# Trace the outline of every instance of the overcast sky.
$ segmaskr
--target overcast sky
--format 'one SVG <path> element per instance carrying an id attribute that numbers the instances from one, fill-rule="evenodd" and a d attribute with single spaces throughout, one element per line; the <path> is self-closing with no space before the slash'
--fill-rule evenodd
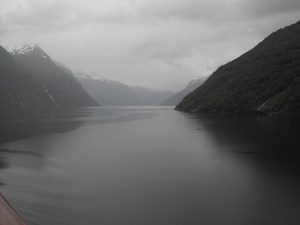
<path id="1" fill-rule="evenodd" d="M 158 89 L 178 91 L 184 88 L 192 79 L 209 75 L 221 65 L 234 59 L 255 46 L 271 33 L 276 30 L 294 23 L 300 20 L 300 0 L 294 0 L 83 0 L 0 0 L 1 20 L 0 34 L 2 46 L 35 43 L 39 45 L 53 60 L 61 62 L 74 71 L 81 70 L 88 73 L 96 73 L 107 78 L 120 81 L 130 85 L 140 85 Z"/>

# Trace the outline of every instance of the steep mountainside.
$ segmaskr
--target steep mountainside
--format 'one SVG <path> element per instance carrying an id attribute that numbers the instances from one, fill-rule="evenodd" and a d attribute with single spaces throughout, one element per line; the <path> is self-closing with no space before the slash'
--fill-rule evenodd
<path id="1" fill-rule="evenodd" d="M 136 93 L 141 101 L 141 105 L 158 105 L 165 100 L 174 94 L 173 92 L 169 91 L 164 91 L 152 89 L 146 87 L 136 86 L 131 86 L 132 90 Z"/>
<path id="2" fill-rule="evenodd" d="M 300 83 L 300 21 L 275 32 L 268 37 L 251 50 L 238 58 L 218 68 L 209 78 L 204 84 L 188 95 L 177 105 L 175 109 L 194 112 L 230 112 L 247 113 L 260 112 L 268 114 L 296 114 L 300 115 L 300 99 L 299 95 Z"/>
<path id="3" fill-rule="evenodd" d="M 9 109 L 13 108 L 32 107 L 56 107 L 56 104 L 49 93 L 48 93 L 43 81 L 37 76 L 29 72 L 22 67 L 1 45 L 0 47 L 0 53 L 1 57 L 0 66 L 0 80 L 1 94 L 0 96 L 1 110 Z"/>
<path id="4" fill-rule="evenodd" d="M 80 72 L 74 74 L 75 78 L 79 81 L 83 88 L 97 101 L 99 105 L 104 106 L 123 106 L 136 105 L 140 105 L 140 101 L 137 95 L 130 87 L 123 83 L 117 81 L 113 81 L 109 79 L 96 75 L 92 75 Z"/>
<path id="5" fill-rule="evenodd" d="M 54 63 L 51 59 L 39 46 L 35 45 L 23 45 L 25 46 L 16 47 L 12 49 L 9 49 L 9 51 L 15 60 L 24 68 L 36 77 L 42 80 L 42 85 L 46 90 L 49 95 L 57 107 L 65 107 L 88 106 L 97 106 L 98 104 L 87 93 L 81 86 L 76 79 L 65 72 Z"/>
<path id="6" fill-rule="evenodd" d="M 74 76 L 74 75 L 72 71 L 62 63 L 55 61 L 54 62 L 55 64 L 66 73 L 72 76 L 73 78 Z"/>
<path id="7" fill-rule="evenodd" d="M 162 102 L 160 105 L 169 106 L 175 106 L 188 94 L 193 91 L 198 87 L 204 83 L 207 78 L 201 78 L 197 79 L 190 81 L 188 85 L 182 90 L 176 93 L 169 98 Z"/>

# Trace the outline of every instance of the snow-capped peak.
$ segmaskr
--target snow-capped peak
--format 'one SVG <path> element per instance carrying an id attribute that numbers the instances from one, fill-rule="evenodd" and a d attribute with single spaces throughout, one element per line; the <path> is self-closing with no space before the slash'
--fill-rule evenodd
<path id="1" fill-rule="evenodd" d="M 132 86 L 131 87 L 136 90 L 141 90 L 150 92 L 159 93 L 169 92 L 171 91 L 160 90 L 147 87 L 143 86 L 134 85 Z"/>
<path id="2" fill-rule="evenodd" d="M 93 80 L 97 80 L 98 79 L 93 76 L 89 74 L 83 73 L 78 73 L 74 75 L 75 77 L 83 79 Z"/>
<path id="3" fill-rule="evenodd" d="M 32 50 L 38 45 L 32 44 L 29 45 L 25 44 L 24 45 L 20 45 L 8 46 L 7 45 L 6 50 L 12 54 L 16 54 L 19 55 L 24 54 L 28 54 L 34 51 Z"/>
<path id="4" fill-rule="evenodd" d="M 109 79 L 98 74 L 94 73 L 94 74 L 89 75 L 94 78 L 92 79 L 99 80 L 107 82 L 113 82 L 113 81 Z"/>
<path id="5" fill-rule="evenodd" d="M 10 54 L 15 55 L 21 55 L 30 54 L 37 50 L 39 55 L 44 58 L 49 58 L 49 56 L 36 44 L 25 44 L 23 45 L 7 46 L 6 49 Z"/>
<path id="6" fill-rule="evenodd" d="M 121 85 L 122 84 L 123 86 L 123 83 L 116 81 L 111 80 L 98 74 L 92 73 L 94 74 L 89 74 L 79 71 L 74 75 L 77 78 L 86 79 L 90 80 L 101 81 L 109 83 L 113 83 Z"/>

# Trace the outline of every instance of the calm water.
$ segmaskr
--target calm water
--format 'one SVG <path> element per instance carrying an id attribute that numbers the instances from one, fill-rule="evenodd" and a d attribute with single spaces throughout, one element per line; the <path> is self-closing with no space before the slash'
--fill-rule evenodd
<path id="1" fill-rule="evenodd" d="M 169 225 L 228 224 L 232 225 L 275 224 L 300 225 L 300 156 L 300 119 L 294 118 L 247 115 L 198 115 L 175 111 L 168 107 L 100 107 L 94 108 L 60 109 L 43 110 L 28 113 L 26 117 L 20 117 L 17 112 L 11 113 L 1 123 L 1 139 L 0 162 L 0 190 L 29 225 L 65 225 L 88 224 Z"/>

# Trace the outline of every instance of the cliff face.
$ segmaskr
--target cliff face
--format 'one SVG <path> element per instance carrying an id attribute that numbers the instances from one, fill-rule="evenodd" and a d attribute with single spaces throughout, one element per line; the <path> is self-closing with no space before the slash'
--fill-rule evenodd
<path id="1" fill-rule="evenodd" d="M 176 106 L 175 110 L 180 110 L 194 112 L 215 112 L 219 113 L 224 112 L 247 113 L 259 112 L 270 114 L 300 114 L 299 101 L 300 58 L 300 21 L 292 25 L 276 31 L 260 43 L 254 48 L 238 58 L 218 68 L 209 78 L 204 84 L 188 95 Z"/>
<path id="2" fill-rule="evenodd" d="M 56 107 L 55 102 L 52 100 L 43 84 L 42 80 L 38 77 L 23 68 L 20 64 L 16 62 L 10 54 L 0 45 L 0 53 L 1 57 L 0 66 L 0 81 L 1 93 L 0 97 L 1 109 L 5 109 L 25 107 Z"/>
<path id="3" fill-rule="evenodd" d="M 16 62 L 23 68 L 31 74 L 32 80 L 38 80 L 41 87 L 51 99 L 52 103 L 51 105 L 44 103 L 43 102 L 42 106 L 48 106 L 61 107 L 95 106 L 98 105 L 94 99 L 84 90 L 74 77 L 69 74 L 65 72 L 55 64 L 52 60 L 38 45 L 26 46 L 26 45 L 10 50 L 10 53 L 13 57 Z M 10 73 L 8 68 L 6 73 Z M 7 74 L 6 78 L 10 76 Z M 7 82 L 5 86 L 8 86 Z"/>

